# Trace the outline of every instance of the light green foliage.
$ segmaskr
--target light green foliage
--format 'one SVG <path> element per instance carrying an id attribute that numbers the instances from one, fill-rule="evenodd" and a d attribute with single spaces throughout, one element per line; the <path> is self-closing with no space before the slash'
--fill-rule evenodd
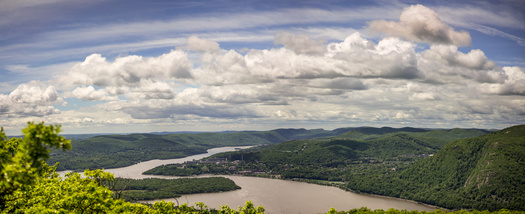
<path id="1" fill-rule="evenodd" d="M 17 191 L 24 191 L 26 186 L 35 182 L 40 177 L 44 176 L 49 169 L 45 162 L 49 157 L 50 148 L 66 150 L 71 148 L 70 141 L 59 135 L 60 129 L 59 125 L 55 126 L 51 125 L 46 127 L 43 122 L 37 124 L 30 122 L 27 128 L 23 129 L 24 138 L 14 138 L 8 139 L 2 129 L 0 133 L 0 208 L 4 208 L 6 202 L 16 200 L 13 194 Z"/>
<path id="2" fill-rule="evenodd" d="M 221 206 L 220 209 L 218 213 L 223 214 L 260 214 L 264 213 L 265 210 L 264 207 L 260 206 L 255 207 L 251 201 L 246 201 L 246 202 L 244 207 L 240 206 L 239 206 L 237 210 L 235 210 L 226 205 Z"/>

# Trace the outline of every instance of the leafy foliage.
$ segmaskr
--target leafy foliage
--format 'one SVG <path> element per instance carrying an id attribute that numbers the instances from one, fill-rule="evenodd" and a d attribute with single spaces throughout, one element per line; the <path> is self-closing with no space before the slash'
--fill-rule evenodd
<path id="1" fill-rule="evenodd" d="M 0 132 L 0 208 L 5 209 L 6 203 L 11 201 L 16 200 L 15 192 L 19 191 L 23 191 L 27 184 L 31 184 L 35 182 L 36 178 L 43 176 L 49 169 L 47 165 L 44 161 L 48 159 L 50 148 L 61 149 L 63 150 L 70 149 L 70 142 L 63 137 L 59 136 L 60 126 L 45 126 L 44 123 L 28 123 L 28 127 L 22 130 L 25 135 L 23 139 L 17 138 L 12 138 L 8 140 L 2 128 Z"/>

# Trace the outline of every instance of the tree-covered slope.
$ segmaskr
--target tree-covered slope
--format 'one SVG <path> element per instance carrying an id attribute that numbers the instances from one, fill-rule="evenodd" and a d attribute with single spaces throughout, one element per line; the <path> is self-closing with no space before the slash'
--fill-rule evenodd
<path id="1" fill-rule="evenodd" d="M 295 178 L 337 181 L 346 181 L 350 177 L 365 174 L 370 175 L 376 173 L 384 174 L 386 170 L 394 168 L 401 169 L 424 157 L 437 152 L 442 146 L 442 141 L 449 142 L 449 140 L 436 137 L 421 136 L 416 134 L 434 131 L 421 129 L 407 128 L 398 129 L 390 128 L 376 128 L 366 127 L 362 128 L 346 129 L 346 133 L 341 134 L 341 128 L 332 132 L 340 134 L 331 138 L 325 138 L 298 140 L 290 141 L 247 151 L 218 154 L 212 157 L 228 158 L 230 161 L 243 160 L 243 164 L 230 163 L 222 165 L 214 170 L 200 170 L 202 166 L 189 166 L 181 167 L 177 165 L 157 167 L 145 173 L 151 174 L 172 175 L 187 175 L 208 173 L 233 174 L 245 171 L 263 172 L 269 175 L 277 175 L 283 178 L 296 179 Z M 287 130 L 297 133 L 302 130 Z M 228 170 L 233 166 L 236 170 Z M 467 134 L 471 132 L 467 130 Z"/>
<path id="2" fill-rule="evenodd" d="M 321 136 L 324 137 L 339 134 L 337 131 L 328 131 L 320 129 L 309 130 L 303 129 L 278 129 L 270 131 L 251 131 L 219 133 L 190 133 L 159 135 L 153 134 L 106 135 L 97 136 L 82 140 L 72 140 L 73 150 L 65 152 L 55 152 L 51 153 L 51 158 L 48 163 L 53 164 L 56 162 L 61 162 L 57 170 L 75 170 L 109 168 L 122 167 L 153 159 L 163 159 L 178 158 L 201 153 L 205 153 L 207 149 L 226 146 L 244 146 L 253 145 L 274 144 L 296 139 L 304 139 Z"/>
<path id="3" fill-rule="evenodd" d="M 439 129 L 433 130 L 408 127 L 401 128 L 381 127 L 383 128 L 365 127 L 359 127 L 361 128 L 356 128 L 343 133 L 337 136 L 337 138 L 341 138 L 359 140 L 369 140 L 384 137 L 390 135 L 394 133 L 404 133 L 430 143 L 436 148 L 441 148 L 448 143 L 453 140 L 474 137 L 489 133 L 489 131 L 480 129 L 461 129 L 457 128 L 453 129 Z"/>
<path id="4" fill-rule="evenodd" d="M 453 209 L 465 208 L 463 209 L 494 210 L 504 208 L 518 210 L 525 210 L 525 125 L 508 128 L 500 131 L 473 138 L 458 140 L 448 144 L 432 157 L 428 157 L 416 163 L 407 169 L 386 175 L 367 175 L 351 177 L 348 187 L 359 191 L 405 198 Z"/>

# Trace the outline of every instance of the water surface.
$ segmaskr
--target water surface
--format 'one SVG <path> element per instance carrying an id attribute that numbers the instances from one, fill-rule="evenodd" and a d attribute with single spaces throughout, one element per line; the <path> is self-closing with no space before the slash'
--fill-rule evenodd
<path id="1" fill-rule="evenodd" d="M 248 200 L 252 201 L 255 205 L 260 205 L 265 207 L 267 213 L 326 213 L 332 206 L 340 211 L 344 210 L 348 210 L 365 206 L 371 209 L 382 209 L 386 210 L 390 208 L 411 210 L 430 211 L 436 209 L 429 206 L 424 205 L 397 199 L 365 195 L 348 192 L 335 187 L 326 186 L 283 180 L 241 176 L 222 176 L 233 180 L 242 189 L 233 191 L 217 193 L 193 194 L 185 195 L 176 199 L 165 199 L 163 200 L 184 203 L 191 205 L 197 202 L 203 202 L 211 208 L 219 208 L 220 205 L 228 205 L 233 208 L 242 205 Z M 164 160 L 152 160 L 139 163 L 131 166 L 105 170 L 112 173 L 117 177 L 139 179 L 155 177 L 176 179 L 181 177 L 171 176 L 160 176 L 142 175 L 143 172 L 158 166 L 167 164 L 180 163 L 187 161 L 201 159 L 222 152 L 232 151 L 236 148 L 250 148 L 248 147 L 222 147 L 208 150 L 208 153 L 204 154 L 195 155 L 183 158 Z M 197 177 L 209 177 L 215 175 L 194 176 Z M 153 200 L 145 202 L 153 202 L 159 200 Z"/>

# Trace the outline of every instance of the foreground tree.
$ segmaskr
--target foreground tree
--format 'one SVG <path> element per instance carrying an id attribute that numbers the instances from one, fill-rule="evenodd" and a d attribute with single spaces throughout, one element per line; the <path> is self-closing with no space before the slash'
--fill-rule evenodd
<path id="1" fill-rule="evenodd" d="M 45 126 L 44 123 L 28 123 L 28 127 L 22 130 L 25 138 L 14 138 L 8 139 L 5 134 L 2 127 L 0 131 L 0 209 L 5 210 L 7 203 L 15 201 L 20 197 L 25 197 L 19 193 L 27 192 L 27 188 L 31 186 L 41 178 L 47 175 L 50 169 L 45 162 L 49 157 L 49 153 L 51 148 L 67 150 L 71 148 L 70 141 L 59 135 L 60 130 L 60 126 Z"/>

